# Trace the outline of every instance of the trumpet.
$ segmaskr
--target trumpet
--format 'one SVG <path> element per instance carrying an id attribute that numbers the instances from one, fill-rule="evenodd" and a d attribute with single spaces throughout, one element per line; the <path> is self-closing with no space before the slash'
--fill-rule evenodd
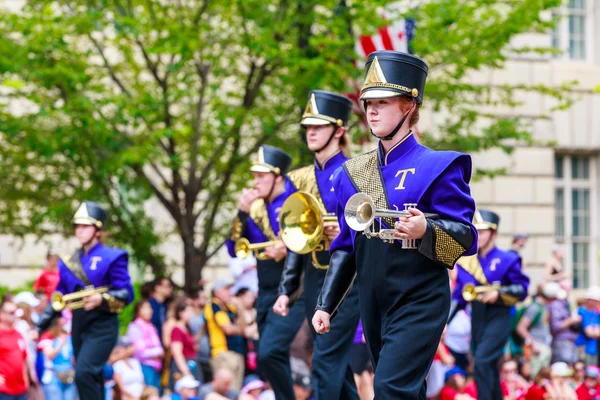
<path id="1" fill-rule="evenodd" d="M 329 250 L 330 240 L 324 236 L 324 222 L 337 222 L 337 217 L 332 214 L 324 214 L 317 199 L 309 193 L 300 191 L 293 194 L 285 201 L 280 212 L 280 216 L 279 220 L 282 240 L 285 245 L 292 251 L 299 254 L 305 254 L 312 253 L 312 260 L 315 267 L 321 269 L 327 269 L 329 266 L 320 264 L 316 256 L 316 252 Z"/>
<path id="2" fill-rule="evenodd" d="M 106 286 L 94 288 L 93 285 L 82 290 L 68 294 L 64 295 L 59 292 L 54 292 L 51 297 L 51 301 L 52 307 L 54 311 L 59 312 L 65 309 L 73 310 L 74 309 L 78 309 L 83 307 L 85 303 L 83 300 L 83 298 L 99 293 L 99 294 L 107 292 L 110 288 Z"/>
<path id="3" fill-rule="evenodd" d="M 373 199 L 368 195 L 364 193 L 355 193 L 348 201 L 345 207 L 344 214 L 345 220 L 349 227 L 356 231 L 361 231 L 369 238 L 378 238 L 388 243 L 392 243 L 397 239 L 394 235 L 395 229 L 385 229 L 380 227 L 379 231 L 374 231 L 372 227 L 376 219 L 381 218 L 394 218 L 407 217 L 412 215 L 408 210 L 409 207 L 416 207 L 415 203 L 404 203 L 405 210 L 398 210 L 380 209 L 376 208 Z M 401 239 L 404 249 L 416 249 L 416 244 L 415 239 Z M 437 214 L 425 214 L 425 218 L 438 218 Z"/>
<path id="4" fill-rule="evenodd" d="M 477 300 L 482 300 L 484 293 L 498 290 L 502 287 L 499 285 L 475 286 L 473 283 L 468 283 L 464 285 L 462 292 L 462 296 L 465 301 L 470 302 Z"/>
<path id="5" fill-rule="evenodd" d="M 254 252 L 256 259 L 261 260 L 265 260 L 269 258 L 265 253 L 260 251 L 267 248 L 281 243 L 281 240 L 277 240 L 252 244 L 245 238 L 241 238 L 236 241 L 235 246 L 235 251 L 236 257 L 241 259 L 246 258 L 252 253 Z"/>

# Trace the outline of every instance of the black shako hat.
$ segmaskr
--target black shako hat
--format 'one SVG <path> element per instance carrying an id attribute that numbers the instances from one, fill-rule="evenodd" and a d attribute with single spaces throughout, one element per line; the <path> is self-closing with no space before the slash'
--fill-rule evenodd
<path id="1" fill-rule="evenodd" d="M 380 98 L 386 98 L 400 96 L 406 96 L 414 98 L 418 104 L 422 104 L 425 85 L 428 72 L 428 66 L 426 62 L 420 58 L 410 54 L 396 51 L 383 50 L 374 52 L 368 55 L 366 66 L 366 74 L 365 81 L 361 90 L 360 100 Z"/>
<path id="2" fill-rule="evenodd" d="M 312 125 L 322 125 L 333 124 L 339 127 L 343 126 L 347 126 L 352 110 L 352 101 L 347 97 L 331 92 L 319 90 L 313 90 L 310 94 L 308 102 L 301 120 L 301 126 Z"/>
<path id="3" fill-rule="evenodd" d="M 292 160 L 288 154 L 282 150 L 276 147 L 268 145 L 262 145 L 258 151 L 250 169 L 253 172 L 274 173 L 277 175 L 285 175 L 290 167 Z"/>
<path id="4" fill-rule="evenodd" d="M 489 210 L 482 209 L 480 210 L 476 210 L 473 221 L 475 228 L 481 230 L 490 229 L 496 231 L 499 225 L 500 219 L 499 215 Z"/>
<path id="5" fill-rule="evenodd" d="M 107 217 L 107 212 L 98 204 L 94 202 L 88 201 L 84 201 L 79 207 L 76 212 L 74 216 L 72 221 L 73 225 L 91 225 L 95 226 L 99 229 L 102 229 L 106 221 Z"/>

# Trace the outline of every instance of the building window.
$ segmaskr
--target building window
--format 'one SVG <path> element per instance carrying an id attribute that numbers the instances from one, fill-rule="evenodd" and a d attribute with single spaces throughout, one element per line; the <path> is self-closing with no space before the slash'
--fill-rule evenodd
<path id="1" fill-rule="evenodd" d="M 591 281 L 590 271 L 593 263 L 593 240 L 592 223 L 594 210 L 592 206 L 593 184 L 594 178 L 592 173 L 594 166 L 594 160 L 588 156 L 579 156 L 557 155 L 555 159 L 555 237 L 557 241 L 566 245 L 568 258 L 565 262 L 567 269 L 571 270 L 573 278 L 573 288 L 585 288 L 589 286 Z"/>
<path id="2" fill-rule="evenodd" d="M 554 16 L 556 20 L 556 24 L 552 34 L 552 47 L 559 49 L 563 53 L 557 57 L 584 61 L 593 59 L 590 53 L 593 46 L 592 42 L 593 36 L 593 20 L 590 16 L 594 15 L 594 0 L 566 0 L 560 8 L 555 11 Z"/>

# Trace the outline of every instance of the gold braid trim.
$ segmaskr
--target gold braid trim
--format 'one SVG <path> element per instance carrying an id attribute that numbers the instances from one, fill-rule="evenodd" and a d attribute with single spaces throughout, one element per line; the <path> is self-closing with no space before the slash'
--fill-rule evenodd
<path id="1" fill-rule="evenodd" d="M 318 200 L 323 212 L 325 210 L 325 206 L 322 200 L 316 177 L 315 169 L 315 165 L 309 165 L 289 172 L 287 176 L 298 190 L 306 192 L 314 196 Z"/>
<path id="2" fill-rule="evenodd" d="M 458 260 L 458 264 L 467 272 L 473 276 L 478 282 L 479 284 L 484 285 L 489 285 L 487 278 L 484 273 L 483 269 L 478 259 L 477 254 L 470 256 L 462 257 Z"/>
<path id="3" fill-rule="evenodd" d="M 453 267 L 456 262 L 466 250 L 450 235 L 434 223 L 435 237 L 435 256 L 437 260 L 451 267 Z"/>
<path id="4" fill-rule="evenodd" d="M 237 216 L 233 219 L 232 228 L 230 238 L 233 242 L 241 238 L 242 224 L 241 219 Z"/>
<path id="5" fill-rule="evenodd" d="M 121 313 L 124 307 L 124 302 L 121 301 L 110 295 L 106 293 L 103 293 L 102 296 L 104 300 L 106 300 L 108 308 L 111 313 Z"/>
<path id="6" fill-rule="evenodd" d="M 252 219 L 257 225 L 269 240 L 277 240 L 271 225 L 266 207 L 266 202 L 262 199 L 257 199 L 252 203 L 249 214 Z"/>
<path id="7" fill-rule="evenodd" d="M 346 161 L 344 165 L 349 174 L 349 177 L 360 192 L 367 194 L 372 197 L 376 208 L 386 209 L 390 208 L 387 201 L 385 189 L 380 175 L 377 150 L 373 150 Z M 389 228 L 394 228 L 394 218 L 382 218 Z"/>
<path id="8" fill-rule="evenodd" d="M 502 293 L 499 294 L 503 304 L 507 306 L 512 306 L 518 303 L 519 301 L 520 300 L 516 297 L 508 294 Z"/>

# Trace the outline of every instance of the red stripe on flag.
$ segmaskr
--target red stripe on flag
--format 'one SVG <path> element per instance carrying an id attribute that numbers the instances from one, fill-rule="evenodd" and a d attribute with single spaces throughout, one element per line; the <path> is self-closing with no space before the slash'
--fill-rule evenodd
<path id="1" fill-rule="evenodd" d="M 361 46 L 366 56 L 375 51 L 376 51 L 376 48 L 371 37 L 367 36 L 361 36 L 360 40 Z"/>
<path id="2" fill-rule="evenodd" d="M 390 36 L 388 30 L 388 26 L 381 28 L 378 30 L 385 50 L 394 50 L 394 47 Z"/>

